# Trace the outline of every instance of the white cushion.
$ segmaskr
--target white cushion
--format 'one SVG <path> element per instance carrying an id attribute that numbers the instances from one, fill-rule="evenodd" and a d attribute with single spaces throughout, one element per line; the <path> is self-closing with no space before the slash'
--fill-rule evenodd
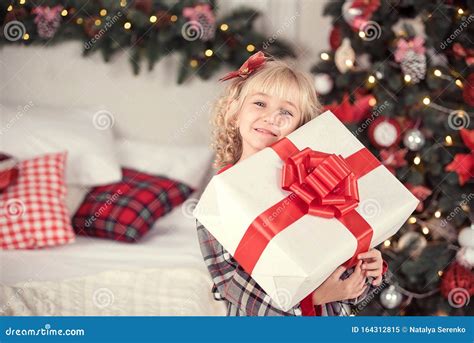
<path id="1" fill-rule="evenodd" d="M 68 156 L 66 174 L 66 180 L 68 184 L 87 186 L 96 186 L 119 181 L 121 177 L 121 171 L 114 145 L 114 139 L 111 126 L 109 127 L 100 120 L 107 119 L 108 113 L 99 109 L 71 109 L 41 106 L 30 103 L 30 106 L 17 107 L 8 105 L 0 105 L 0 150 L 21 159 L 26 159 L 47 153 L 52 153 L 67 150 Z"/>
<path id="2" fill-rule="evenodd" d="M 184 183 L 190 186 L 196 190 L 202 188 L 212 164 L 213 152 L 207 145 L 197 146 L 183 145 L 183 146 L 155 144 L 142 142 L 126 139 L 121 139 L 118 143 L 118 149 L 119 161 L 122 166 L 134 169 L 156 175 L 162 175 Z"/>

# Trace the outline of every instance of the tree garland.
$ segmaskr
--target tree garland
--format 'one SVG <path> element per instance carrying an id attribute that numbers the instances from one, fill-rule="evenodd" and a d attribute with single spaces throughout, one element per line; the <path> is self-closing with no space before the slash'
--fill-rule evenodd
<path id="1" fill-rule="evenodd" d="M 67 40 L 81 40 L 84 46 L 83 53 L 84 57 L 100 50 L 105 61 L 109 61 L 116 55 L 122 53 L 128 54 L 135 74 L 139 73 L 145 59 L 150 71 L 162 57 L 179 52 L 181 59 L 178 76 L 178 83 L 182 83 L 191 76 L 195 74 L 203 79 L 209 79 L 223 64 L 236 69 L 255 51 L 262 49 L 267 38 L 253 29 L 254 21 L 261 14 L 252 9 L 242 8 L 219 20 L 216 17 L 216 0 L 202 1 L 191 0 L 181 1 L 153 0 L 56 0 L 42 1 L 40 5 L 29 0 L 15 0 L 0 3 L 0 22 L 2 26 L 0 33 L 0 46 L 11 44 L 36 44 L 47 46 Z M 294 56 L 293 50 L 287 43 L 276 41 L 265 45 L 265 52 L 277 57 Z"/>

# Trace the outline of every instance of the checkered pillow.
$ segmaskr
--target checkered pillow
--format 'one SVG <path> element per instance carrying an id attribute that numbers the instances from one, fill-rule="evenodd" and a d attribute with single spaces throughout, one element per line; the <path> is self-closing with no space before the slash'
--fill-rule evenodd
<path id="1" fill-rule="evenodd" d="M 86 196 L 73 218 L 73 226 L 77 234 L 100 237 L 129 242 L 134 242 L 150 230 L 156 220 L 161 217 L 186 200 L 193 190 L 189 186 L 162 176 L 156 176 L 130 169 L 123 168 L 123 181 L 93 188 Z"/>
<path id="2" fill-rule="evenodd" d="M 64 173 L 67 153 L 61 153 L 49 154 L 23 161 L 18 164 L 19 174 L 16 182 L 0 193 L 0 249 L 28 249 L 59 245 L 73 242 L 75 237 L 70 221 L 70 217 L 65 204 L 66 189 L 64 181 Z"/>

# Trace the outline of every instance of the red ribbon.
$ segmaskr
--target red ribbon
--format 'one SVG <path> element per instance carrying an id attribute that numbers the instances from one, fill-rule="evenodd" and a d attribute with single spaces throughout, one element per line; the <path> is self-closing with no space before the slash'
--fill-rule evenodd
<path id="1" fill-rule="evenodd" d="M 306 214 L 329 218 L 336 218 L 357 238 L 357 248 L 354 256 L 343 264 L 348 268 L 356 264 L 358 254 L 369 250 L 373 232 L 372 228 L 355 209 L 358 205 L 359 199 L 356 180 L 382 164 L 365 147 L 345 158 L 338 155 L 319 152 L 307 148 L 300 151 L 288 138 L 284 138 L 275 143 L 271 147 L 285 163 L 282 169 L 282 189 L 292 192 L 290 194 L 255 218 L 246 231 L 235 252 L 234 257 L 247 273 L 251 274 L 261 255 L 272 238 Z M 266 220 L 281 207 L 285 208 L 284 215 L 279 215 L 271 221 Z"/>

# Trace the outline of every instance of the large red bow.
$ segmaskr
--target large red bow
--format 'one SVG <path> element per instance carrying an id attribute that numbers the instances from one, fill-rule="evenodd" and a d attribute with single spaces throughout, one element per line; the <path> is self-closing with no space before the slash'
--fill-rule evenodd
<path id="1" fill-rule="evenodd" d="M 343 157 L 339 155 L 314 151 L 309 148 L 303 150 L 297 152 L 288 158 L 282 169 L 282 187 L 283 189 L 294 193 L 308 205 L 308 214 L 328 218 L 341 217 L 358 206 L 359 200 L 356 177 Z"/>
<path id="2" fill-rule="evenodd" d="M 240 77 L 245 79 L 252 73 L 263 65 L 265 64 L 266 58 L 263 52 L 259 51 L 248 58 L 244 63 L 238 70 L 230 72 L 220 79 L 218 81 L 225 81 L 233 78 Z"/>

